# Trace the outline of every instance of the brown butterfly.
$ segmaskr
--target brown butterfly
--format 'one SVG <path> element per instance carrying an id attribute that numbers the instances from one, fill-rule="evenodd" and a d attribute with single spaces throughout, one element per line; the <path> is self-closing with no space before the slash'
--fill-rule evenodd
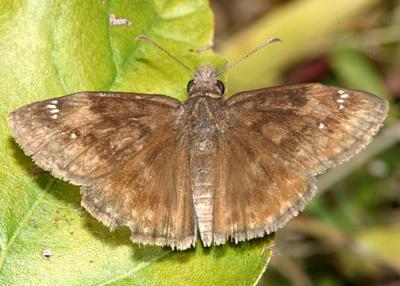
<path id="1" fill-rule="evenodd" d="M 343 89 L 316 84 L 289 85 L 242 92 L 223 101 L 224 87 L 215 68 L 200 66 L 188 86 L 188 99 L 184 103 L 163 95 L 111 92 L 82 92 L 29 104 L 11 113 L 10 122 L 14 137 L 26 154 L 31 155 L 38 166 L 49 171 L 56 177 L 81 186 L 83 206 L 96 218 L 112 229 L 124 225 L 131 229 L 133 242 L 171 247 L 181 250 L 194 246 L 198 229 L 203 245 L 222 244 L 230 239 L 236 242 L 263 236 L 282 227 L 302 210 L 316 193 L 315 176 L 348 159 L 365 147 L 377 132 L 389 111 L 387 102 L 366 92 Z"/>

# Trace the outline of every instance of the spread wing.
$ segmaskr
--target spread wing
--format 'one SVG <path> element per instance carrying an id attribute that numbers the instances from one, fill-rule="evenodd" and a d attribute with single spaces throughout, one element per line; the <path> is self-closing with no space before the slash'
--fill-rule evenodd
<path id="1" fill-rule="evenodd" d="M 186 136 L 175 138 L 165 134 L 162 143 L 150 144 L 139 152 L 111 175 L 92 184 L 84 187 L 82 204 L 94 216 L 113 229 L 120 225 L 127 225 L 132 231 L 131 241 L 145 244 L 166 245 L 182 250 L 194 246 L 196 238 L 195 222 L 194 218 L 192 196 L 188 172 L 189 168 L 189 159 Z"/>
<path id="2" fill-rule="evenodd" d="M 225 134 L 225 140 L 220 143 L 221 172 L 215 197 L 214 208 L 214 240 L 218 245 L 230 237 L 236 241 L 262 236 L 276 230 L 286 224 L 288 220 L 302 210 L 315 193 L 316 187 L 312 180 L 314 176 L 348 159 L 367 145 L 379 129 L 386 116 L 388 105 L 384 100 L 364 92 L 334 88 L 316 84 L 290 86 L 269 88 L 236 94 L 226 101 L 226 108 L 231 127 Z"/>
<path id="3" fill-rule="evenodd" d="M 182 163 L 187 156 L 185 152 L 186 136 L 177 132 L 175 125 L 182 110 L 180 102 L 166 96 L 123 93 L 88 93 L 84 92 L 30 104 L 17 110 L 10 115 L 10 124 L 15 138 L 26 154 L 31 155 L 38 166 L 51 172 L 55 177 L 63 179 L 77 185 L 82 185 L 83 197 L 82 204 L 97 218 L 112 228 L 118 225 L 127 225 L 132 229 L 132 240 L 148 243 L 181 247 L 190 247 L 195 237 L 192 210 L 191 192 L 188 186 L 188 168 L 186 163 Z"/>

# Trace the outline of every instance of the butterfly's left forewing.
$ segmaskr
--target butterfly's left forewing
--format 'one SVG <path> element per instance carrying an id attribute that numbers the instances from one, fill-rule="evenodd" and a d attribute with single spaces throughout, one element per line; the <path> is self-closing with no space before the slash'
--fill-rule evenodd
<path id="1" fill-rule="evenodd" d="M 179 133 L 177 126 L 182 109 L 181 102 L 165 96 L 124 93 L 93 93 L 83 92 L 31 104 L 20 108 L 10 115 L 10 123 L 14 137 L 27 154 L 31 155 L 38 166 L 49 171 L 55 176 L 77 185 L 82 185 L 83 195 L 82 204 L 98 219 L 112 228 L 119 225 L 127 225 L 132 229 L 132 240 L 149 244 L 168 245 L 182 249 L 190 247 L 195 242 L 195 231 L 190 193 L 188 172 L 187 137 L 184 131 Z"/>
<path id="2" fill-rule="evenodd" d="M 368 93 L 354 90 L 348 90 L 316 84 L 306 84 L 270 88 L 240 93 L 228 99 L 226 103 L 236 129 L 248 130 L 250 136 L 262 143 L 269 154 L 292 169 L 314 175 L 318 174 L 348 159 L 367 145 L 380 128 L 387 114 L 388 106 L 386 101 Z"/>

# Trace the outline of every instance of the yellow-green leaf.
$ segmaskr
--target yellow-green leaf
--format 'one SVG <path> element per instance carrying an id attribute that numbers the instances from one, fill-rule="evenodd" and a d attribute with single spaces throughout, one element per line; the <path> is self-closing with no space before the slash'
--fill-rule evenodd
<path id="1" fill-rule="evenodd" d="M 204 249 L 198 244 L 195 250 L 176 252 L 166 248 L 137 246 L 130 242 L 128 229 L 122 229 L 112 232 L 95 220 L 80 207 L 80 196 L 78 188 L 53 178 L 49 174 L 31 175 L 33 163 L 22 152 L 11 137 L 7 121 L 8 113 L 20 106 L 37 100 L 59 96 L 82 90 L 101 91 L 114 90 L 138 92 L 161 93 L 181 99 L 186 97 L 186 84 L 192 75 L 149 43 L 135 41 L 135 37 L 140 34 L 149 35 L 191 67 L 195 68 L 201 63 L 219 65 L 222 61 L 211 52 L 197 53 L 192 51 L 210 44 L 213 32 L 213 21 L 208 2 L 204 0 L 164 1 L 60 0 L 1 0 L 0 5 L 0 44 L 2 52 L 0 56 L 0 276 L 0 285 L 225 285 L 251 285 L 256 281 L 266 267 L 269 255 L 261 255 L 261 248 L 269 243 L 268 238 L 249 243 Z M 131 25 L 109 25 L 109 18 L 113 13 L 117 19 L 124 19 Z"/>

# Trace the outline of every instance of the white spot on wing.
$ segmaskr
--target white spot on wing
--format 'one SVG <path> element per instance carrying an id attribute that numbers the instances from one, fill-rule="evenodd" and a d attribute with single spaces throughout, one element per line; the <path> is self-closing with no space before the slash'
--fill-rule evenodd
<path id="1" fill-rule="evenodd" d="M 339 98 L 344 99 L 349 98 L 349 94 L 343 94 L 339 96 L 341 97 Z"/>
<path id="2" fill-rule="evenodd" d="M 52 100 L 51 103 L 53 104 L 57 104 L 59 102 L 56 100 Z"/>
<path id="3" fill-rule="evenodd" d="M 49 109 L 53 109 L 58 107 L 57 106 L 53 104 L 47 104 L 45 107 Z"/>
<path id="4" fill-rule="evenodd" d="M 76 133 L 73 132 L 70 137 L 72 138 L 70 139 L 74 139 L 78 137 L 77 136 Z"/>
<path id="5" fill-rule="evenodd" d="M 338 93 L 340 94 L 344 94 L 346 92 L 342 90 L 339 90 Z"/>
<path id="6" fill-rule="evenodd" d="M 319 125 L 319 129 L 325 129 L 326 127 L 326 125 L 324 123 L 320 123 Z"/>
<path id="7" fill-rule="evenodd" d="M 339 110 L 343 110 L 344 109 L 344 105 L 340 104 L 339 106 Z"/>
<path id="8" fill-rule="evenodd" d="M 344 99 L 337 99 L 337 102 L 340 103 L 344 103 Z"/>
<path id="9" fill-rule="evenodd" d="M 56 119 L 57 119 L 58 115 L 57 114 L 53 114 L 52 116 L 51 114 L 51 118 Z"/>
<path id="10" fill-rule="evenodd" d="M 59 109 L 50 109 L 49 112 L 53 114 L 56 113 L 60 112 L 59 111 Z"/>

